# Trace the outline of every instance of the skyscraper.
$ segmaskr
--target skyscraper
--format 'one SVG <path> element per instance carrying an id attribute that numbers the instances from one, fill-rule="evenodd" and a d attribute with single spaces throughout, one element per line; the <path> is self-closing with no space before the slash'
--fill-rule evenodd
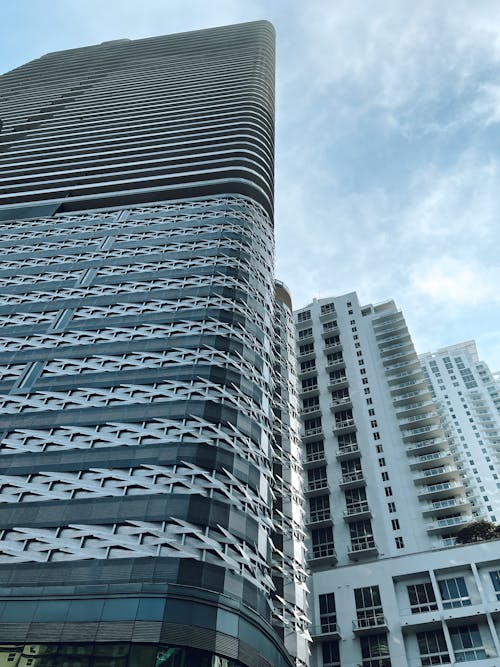
<path id="1" fill-rule="evenodd" d="M 458 530 L 483 514 L 468 469 L 462 465 L 439 407 L 428 386 L 404 318 L 393 302 L 361 306 L 355 293 L 340 296 L 316 300 L 295 313 L 305 481 L 306 521 L 310 533 L 308 555 L 312 575 L 310 581 L 313 648 L 311 659 L 312 667 L 407 667 L 454 663 L 497 665 L 500 654 L 499 630 L 500 568 L 498 541 L 454 547 Z"/>
<path id="2" fill-rule="evenodd" d="M 494 523 L 500 519 L 500 385 L 484 361 L 480 361 L 474 340 L 441 348 L 437 352 L 419 355 L 428 387 L 437 405 L 451 441 L 455 459 L 466 473 L 469 492 L 475 496 L 476 512 Z"/>
<path id="3" fill-rule="evenodd" d="M 272 463 L 279 430 L 273 423 L 275 316 L 273 228 L 274 38 L 271 24 L 261 22 L 136 41 L 123 40 L 47 55 L 1 77 L 0 214 L 1 439 L 0 444 L 0 658 L 5 664 L 56 665 L 283 667 L 293 664 L 271 624 L 272 540 L 277 546 L 280 527 L 273 519 Z M 289 623 L 301 586 L 283 595 L 283 623 Z"/>

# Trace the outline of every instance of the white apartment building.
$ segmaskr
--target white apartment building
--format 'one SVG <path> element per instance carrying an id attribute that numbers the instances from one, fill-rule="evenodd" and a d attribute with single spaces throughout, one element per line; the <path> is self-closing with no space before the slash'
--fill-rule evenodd
<path id="1" fill-rule="evenodd" d="M 402 314 L 392 301 L 361 307 L 354 292 L 338 297 L 317 300 L 295 313 L 305 481 L 306 519 L 309 535 L 309 556 L 312 621 L 312 667 L 410 667 L 482 660 L 483 667 L 500 667 L 497 633 L 498 613 L 497 590 L 500 553 L 499 542 L 450 549 L 458 530 L 481 514 L 466 470 L 458 466 L 438 406 L 428 386 Z M 481 606 L 480 616 L 471 620 L 470 611 L 461 608 Z"/>
<path id="2" fill-rule="evenodd" d="M 436 352 L 420 355 L 426 381 L 437 404 L 448 434 L 453 442 L 452 449 L 458 466 L 466 471 L 467 487 L 474 490 L 475 502 L 479 512 L 491 521 L 496 522 L 500 520 L 500 484 L 499 479 L 500 467 L 499 463 L 500 441 L 500 384 L 485 362 L 479 360 L 475 341 L 469 341 L 440 349 Z"/>

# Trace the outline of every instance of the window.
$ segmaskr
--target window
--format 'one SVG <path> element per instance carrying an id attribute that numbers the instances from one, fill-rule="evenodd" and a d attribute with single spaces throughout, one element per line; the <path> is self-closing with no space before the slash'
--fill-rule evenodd
<path id="1" fill-rule="evenodd" d="M 321 305 L 321 314 L 323 314 L 335 312 L 335 307 L 333 302 L 330 302 L 325 304 Z"/>
<path id="2" fill-rule="evenodd" d="M 303 413 L 305 414 L 319 410 L 320 405 L 319 396 L 312 396 L 314 397 L 304 398 L 303 401 Z"/>
<path id="3" fill-rule="evenodd" d="M 383 457 L 382 457 L 378 459 L 378 462 L 380 467 L 384 467 L 386 464 L 385 458 Z M 378 449 L 378 446 L 377 447 Z"/>
<path id="4" fill-rule="evenodd" d="M 308 470 L 308 490 L 316 490 L 320 489 L 327 488 L 327 477 L 326 466 L 322 466 Z"/>
<path id="5" fill-rule="evenodd" d="M 385 487 L 384 488 L 384 489 L 386 497 L 389 497 L 393 495 L 392 490 L 393 489 L 389 486 Z"/>
<path id="6" fill-rule="evenodd" d="M 317 376 L 313 376 L 302 380 L 302 392 L 309 391 L 316 389 L 318 385 L 317 382 Z"/>
<path id="7" fill-rule="evenodd" d="M 300 363 L 300 372 L 302 373 L 307 372 L 313 370 L 315 370 L 316 366 L 315 358 L 311 360 L 308 360 Z"/>
<path id="8" fill-rule="evenodd" d="M 306 458 L 307 462 L 310 462 L 324 459 L 324 442 L 321 440 L 313 442 L 306 443 Z"/>
<path id="9" fill-rule="evenodd" d="M 351 552 L 359 552 L 375 548 L 375 541 L 374 541 L 372 525 L 370 520 L 362 520 L 349 524 L 351 544 Z"/>
<path id="10" fill-rule="evenodd" d="M 301 345 L 299 348 L 299 354 L 302 355 L 314 352 L 314 344 L 312 343 L 306 343 L 308 344 Z"/>
<path id="11" fill-rule="evenodd" d="M 337 328 L 337 321 L 335 320 L 331 320 L 333 321 L 325 322 L 323 325 L 323 330 L 325 331 L 329 331 Z"/>
<path id="12" fill-rule="evenodd" d="M 380 445 L 376 445 L 376 452 L 378 453 L 382 453 L 383 451 L 383 446 L 379 444 Z"/>
<path id="13" fill-rule="evenodd" d="M 410 603 L 411 614 L 437 610 L 437 604 L 433 588 L 431 582 L 425 582 L 425 583 L 409 585 L 407 587 L 408 595 Z"/>
<path id="14" fill-rule="evenodd" d="M 381 473 L 382 482 L 383 481 L 389 481 L 389 473 L 386 471 L 385 471 Z"/>
<path id="15" fill-rule="evenodd" d="M 378 424 L 377 426 L 377 421 L 372 419 L 370 423 L 372 428 L 377 428 Z"/>
<path id="16" fill-rule="evenodd" d="M 456 662 L 466 662 L 472 660 L 477 660 L 484 659 L 488 657 L 483 645 L 482 639 L 477 624 L 450 627 L 450 636 L 453 649 L 455 654 Z"/>
<path id="17" fill-rule="evenodd" d="M 457 577 L 438 581 L 441 596 L 444 608 L 453 608 L 472 605 L 471 604 L 464 577 Z"/>
<path id="18" fill-rule="evenodd" d="M 368 411 L 368 415 L 371 416 L 375 416 L 375 410 L 372 408 L 371 407 Z"/>
<path id="19" fill-rule="evenodd" d="M 331 515 L 330 511 L 329 496 L 327 495 L 324 495 L 315 497 L 309 499 L 309 517 L 311 522 L 315 522 L 322 521 L 329 519 Z"/>
<path id="20" fill-rule="evenodd" d="M 340 344 L 340 337 L 338 336 L 330 336 L 332 337 L 325 338 L 325 347 L 329 347 L 336 346 Z"/>
<path id="21" fill-rule="evenodd" d="M 304 432 L 306 436 L 311 435 L 320 434 L 322 431 L 322 425 L 321 418 L 317 417 L 319 418 L 307 419 L 304 420 Z"/>
<path id="22" fill-rule="evenodd" d="M 349 516 L 361 512 L 369 511 L 365 488 L 361 487 L 362 488 L 349 489 L 345 491 L 346 509 L 346 515 Z"/>
<path id="23" fill-rule="evenodd" d="M 331 556 L 335 556 L 333 537 L 333 531 L 331 527 L 312 529 L 311 534 L 313 550 L 313 558 L 319 558 Z"/>
<path id="24" fill-rule="evenodd" d="M 327 593 L 325 594 L 320 594 L 319 597 L 320 624 L 322 633 L 336 632 L 337 626 L 335 599 L 334 593 Z"/>
<path id="25" fill-rule="evenodd" d="M 299 330 L 298 334 L 298 338 L 299 340 L 312 336 L 312 328 L 307 328 L 305 329 Z"/>
<path id="26" fill-rule="evenodd" d="M 343 356 L 342 352 L 333 352 L 328 354 L 327 355 L 327 361 L 328 365 L 343 362 Z"/>
<path id="27" fill-rule="evenodd" d="M 396 511 L 396 506 L 394 502 L 389 502 L 388 505 L 388 509 L 389 513 L 395 513 Z"/>
<path id="28" fill-rule="evenodd" d="M 417 633 L 417 639 L 419 651 L 421 659 L 421 665 L 424 667 L 434 665 L 446 664 L 450 663 L 450 657 L 448 653 L 446 642 L 443 631 L 440 629 Z"/>
<path id="29" fill-rule="evenodd" d="M 383 612 L 379 588 L 377 585 L 368 587 L 360 588 L 354 590 L 358 627 L 369 627 L 379 625 L 384 622 Z"/>
<path id="30" fill-rule="evenodd" d="M 498 600 L 500 600 L 500 570 L 495 570 L 497 571 L 492 571 L 490 572 L 490 576 L 492 581 L 493 587 L 496 592 L 497 601 Z"/>
<path id="31" fill-rule="evenodd" d="M 381 438 L 380 433 L 378 432 L 373 432 L 373 437 L 375 441 L 380 440 Z"/>
<path id="32" fill-rule="evenodd" d="M 322 649 L 323 667 L 340 667 L 339 645 L 339 641 L 328 641 L 326 642 L 322 642 Z"/>
<path id="33" fill-rule="evenodd" d="M 399 536 L 397 537 L 395 537 L 395 544 L 397 549 L 401 549 L 404 548 L 404 542 L 403 537 Z"/>
<path id="34" fill-rule="evenodd" d="M 369 635 L 361 638 L 362 666 L 365 667 L 391 667 L 390 655 L 388 645 L 387 636 L 385 633 L 378 635 Z"/>
<path id="35" fill-rule="evenodd" d="M 298 322 L 303 322 L 311 319 L 311 312 L 310 310 L 306 310 L 298 313 L 298 319 L 297 317 Z"/>
<path id="36" fill-rule="evenodd" d="M 363 479 L 363 474 L 362 469 L 361 462 L 359 458 L 341 462 L 342 482 L 346 483 Z"/>
<path id="37" fill-rule="evenodd" d="M 399 519 L 392 519 L 391 521 L 392 529 L 395 531 L 400 530 L 400 526 Z"/>

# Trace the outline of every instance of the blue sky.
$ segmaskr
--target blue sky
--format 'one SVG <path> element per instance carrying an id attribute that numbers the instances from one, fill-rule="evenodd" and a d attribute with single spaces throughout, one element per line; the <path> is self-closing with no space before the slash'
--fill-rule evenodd
<path id="1" fill-rule="evenodd" d="M 481 357 L 495 370 L 500 369 L 500 266 L 498 250 L 500 206 L 500 5 L 497 0 L 418 0 L 210 0 L 3 0 L 0 27 L 0 73 L 45 53 L 123 37 L 136 38 L 264 18 L 271 20 L 277 29 L 277 108 L 276 219 L 278 276 L 290 286 L 296 308 L 313 299 L 357 290 L 363 304 L 393 298 L 404 311 L 419 353 L 475 337 Z"/>

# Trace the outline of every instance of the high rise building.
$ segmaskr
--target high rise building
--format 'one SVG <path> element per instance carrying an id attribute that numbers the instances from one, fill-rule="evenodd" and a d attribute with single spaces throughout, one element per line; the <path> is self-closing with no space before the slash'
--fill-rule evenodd
<path id="1" fill-rule="evenodd" d="M 286 317 L 286 290 L 280 285 L 275 301 L 273 232 L 274 30 L 266 21 L 136 41 L 121 40 L 47 55 L 0 77 L 0 325 L 1 329 L 0 388 L 0 663 L 43 666 L 288 667 L 294 663 L 283 643 L 295 652 L 298 666 L 306 664 L 305 593 L 298 471 L 296 410 L 278 425 L 273 418 L 273 394 L 282 377 L 275 364 L 277 319 Z"/>
<path id="2" fill-rule="evenodd" d="M 448 428 L 429 387 L 402 314 L 391 300 L 378 305 L 361 306 L 355 292 L 338 297 L 316 300 L 295 313 L 306 501 L 306 522 L 309 532 L 308 560 L 311 571 L 312 667 L 415 667 L 423 665 L 467 663 L 498 667 L 500 656 L 500 557 L 498 541 L 455 547 L 456 531 L 483 514 L 468 469 L 462 466 Z"/>
<path id="3" fill-rule="evenodd" d="M 440 349 L 436 352 L 420 355 L 426 381 L 436 403 L 450 439 L 455 460 L 466 473 L 467 485 L 471 494 L 475 497 L 476 513 L 493 522 L 500 521 L 500 384 L 485 362 L 479 360 L 475 342 L 470 341 Z"/>

